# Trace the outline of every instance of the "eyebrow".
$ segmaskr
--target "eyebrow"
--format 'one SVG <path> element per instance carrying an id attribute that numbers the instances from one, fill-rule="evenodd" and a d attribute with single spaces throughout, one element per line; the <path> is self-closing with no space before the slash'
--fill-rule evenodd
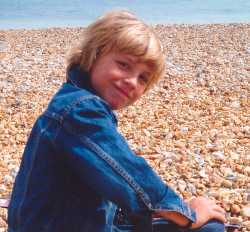
<path id="1" fill-rule="evenodd" d="M 139 58 L 130 56 L 131 55 L 125 55 L 125 57 L 129 62 L 133 63 L 137 63 L 139 60 Z"/>

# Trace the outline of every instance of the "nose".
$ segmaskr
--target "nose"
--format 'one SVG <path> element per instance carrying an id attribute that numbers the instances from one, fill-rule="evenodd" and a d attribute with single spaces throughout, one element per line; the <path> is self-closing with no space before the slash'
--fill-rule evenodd
<path id="1" fill-rule="evenodd" d="M 124 79 L 124 82 L 126 85 L 130 90 L 135 89 L 137 88 L 138 80 L 138 79 L 137 75 L 133 75 L 133 76 L 128 77 Z"/>

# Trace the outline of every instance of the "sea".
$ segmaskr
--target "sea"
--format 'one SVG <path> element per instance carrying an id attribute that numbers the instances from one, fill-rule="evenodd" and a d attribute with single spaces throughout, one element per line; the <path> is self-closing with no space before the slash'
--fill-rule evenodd
<path id="1" fill-rule="evenodd" d="M 148 23 L 153 25 L 158 24 L 199 24 L 222 23 L 250 23 L 250 0 L 116 0 L 65 0 L 0 0 L 0 29 L 40 28 L 59 27 L 83 27 L 89 24 L 99 16 L 111 10 L 120 9 L 128 10 L 133 12 L 139 17 Z"/>

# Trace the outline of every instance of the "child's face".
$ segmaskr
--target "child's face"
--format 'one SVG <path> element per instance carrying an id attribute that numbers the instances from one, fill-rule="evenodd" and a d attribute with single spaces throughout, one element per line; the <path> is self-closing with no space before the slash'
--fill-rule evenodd
<path id="1" fill-rule="evenodd" d="M 91 79 L 91 83 L 93 87 L 99 96 L 105 100 L 114 110 L 122 108 L 131 104 L 135 102 L 144 92 L 150 80 L 151 75 L 151 71 L 147 64 L 138 62 L 138 58 L 134 56 L 118 52 L 112 51 L 108 53 L 100 56 L 93 65 L 90 72 Z"/>

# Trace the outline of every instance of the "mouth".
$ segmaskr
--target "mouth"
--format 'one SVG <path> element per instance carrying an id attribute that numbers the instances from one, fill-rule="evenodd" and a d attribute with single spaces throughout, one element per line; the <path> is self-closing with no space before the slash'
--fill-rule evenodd
<path id="1" fill-rule="evenodd" d="M 117 86 L 115 86 L 115 87 L 121 95 L 125 96 L 126 98 L 130 98 L 129 94 L 121 88 Z"/>

